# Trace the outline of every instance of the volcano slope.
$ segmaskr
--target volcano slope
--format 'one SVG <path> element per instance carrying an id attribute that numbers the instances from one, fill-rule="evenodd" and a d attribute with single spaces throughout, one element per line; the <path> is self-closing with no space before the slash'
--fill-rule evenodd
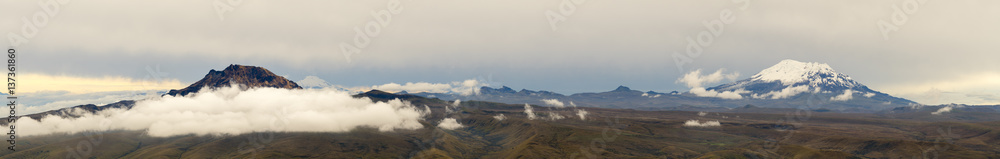
<path id="1" fill-rule="evenodd" d="M 527 117 L 524 105 L 471 101 L 462 101 L 458 107 L 451 107 L 452 102 L 437 99 L 373 91 L 354 96 L 375 101 L 385 101 L 397 98 L 410 101 L 415 105 L 426 105 L 433 111 L 421 122 L 423 128 L 412 130 L 379 131 L 375 128 L 359 128 L 343 133 L 308 132 L 260 132 L 237 135 L 205 136 L 187 135 L 167 137 L 150 137 L 143 131 L 112 131 L 18 137 L 17 151 L 1 151 L 0 158 L 347 158 L 915 158 L 1000 158 L 1000 123 L 995 118 L 997 113 L 985 114 L 978 112 L 950 112 L 943 115 L 962 116 L 966 113 L 984 117 L 971 120 L 950 119 L 945 116 L 936 116 L 935 120 L 922 120 L 913 118 L 914 114 L 907 115 L 907 119 L 898 119 L 891 115 L 814 112 L 803 110 L 791 110 L 766 113 L 663 111 L 640 111 L 624 109 L 553 107 L 532 106 L 537 118 L 532 120 Z M 443 118 L 454 118 L 463 126 L 452 130 L 436 127 Z M 689 122 L 702 124 L 711 121 L 719 121 L 719 126 L 685 126 Z M 577 114 L 579 108 L 588 112 L 583 121 Z M 556 114 L 564 118 L 551 120 Z M 456 110 L 450 114 L 445 109 Z"/>

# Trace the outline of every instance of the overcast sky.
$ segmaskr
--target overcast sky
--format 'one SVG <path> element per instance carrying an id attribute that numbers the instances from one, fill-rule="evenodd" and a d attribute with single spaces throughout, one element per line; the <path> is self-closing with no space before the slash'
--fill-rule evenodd
<path id="1" fill-rule="evenodd" d="M 621 1 L 599 0 L 473 0 L 269 1 L 246 0 L 237 5 L 224 0 L 146 1 L 105 0 L 73 1 L 63 4 L 40 6 L 38 1 L 0 0 L 0 26 L 5 46 L 16 45 L 21 73 L 24 92 L 60 91 L 74 93 L 130 90 L 179 88 L 198 80 L 211 69 L 222 69 L 231 64 L 257 65 L 297 81 L 313 75 L 335 85 L 364 86 L 411 82 L 447 83 L 477 78 L 493 86 L 505 85 L 518 89 L 547 90 L 563 93 L 609 91 L 622 84 L 634 89 L 666 92 L 687 90 L 686 86 L 674 82 L 683 74 L 696 69 L 737 71 L 745 78 L 784 59 L 825 63 L 873 89 L 927 104 L 954 103 L 985 104 L 1000 103 L 1000 32 L 1000 1 L 915 1 L 899 0 L 877 1 L 855 0 L 825 1 L 748 1 L 640 0 Z M 698 40 L 700 34 L 705 45 L 696 57 L 685 54 L 690 39 Z M 358 31 L 378 34 L 370 37 L 367 46 L 359 47 L 354 42 Z M 345 56 L 341 43 L 357 47 L 359 52 Z M 691 58 L 678 67 L 677 56 Z"/>

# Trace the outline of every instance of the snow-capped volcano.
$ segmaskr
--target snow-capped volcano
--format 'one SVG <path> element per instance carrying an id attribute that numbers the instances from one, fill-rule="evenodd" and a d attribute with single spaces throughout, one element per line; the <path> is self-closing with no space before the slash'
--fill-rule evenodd
<path id="1" fill-rule="evenodd" d="M 828 85 L 834 85 L 852 88 L 859 85 L 848 76 L 834 71 L 830 66 L 824 63 L 801 62 L 793 60 L 784 60 L 773 66 L 765 69 L 751 77 L 751 80 L 770 82 L 776 81 L 780 82 L 784 85 L 792 85 L 807 81 L 808 81 L 811 86 Z"/>
<path id="2" fill-rule="evenodd" d="M 726 91 L 736 91 L 741 92 L 744 97 L 756 99 L 779 99 L 792 98 L 804 93 L 821 94 L 828 96 L 830 101 L 845 101 L 862 98 L 881 99 L 880 101 L 888 103 L 897 102 L 912 103 L 912 101 L 894 97 L 870 89 L 866 86 L 855 81 L 847 75 L 837 72 L 827 64 L 823 63 L 809 62 L 802 62 L 794 60 L 783 60 L 777 64 L 763 70 L 747 79 L 740 80 L 732 83 L 724 84 L 714 87 L 707 88 L 707 90 Z"/>

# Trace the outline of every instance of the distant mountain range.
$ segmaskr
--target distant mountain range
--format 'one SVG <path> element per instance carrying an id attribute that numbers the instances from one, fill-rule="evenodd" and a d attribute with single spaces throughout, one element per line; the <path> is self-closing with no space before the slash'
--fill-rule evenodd
<path id="1" fill-rule="evenodd" d="M 547 105 L 543 99 L 554 99 L 564 102 L 566 106 L 653 110 L 726 111 L 749 108 L 793 108 L 828 111 L 874 113 L 881 112 L 900 112 L 916 106 L 915 102 L 876 91 L 855 81 L 849 76 L 836 72 L 826 64 L 800 62 L 792 60 L 785 60 L 749 78 L 708 88 L 715 91 L 741 91 L 744 98 L 735 100 L 710 97 L 700 97 L 689 92 L 674 92 L 665 93 L 650 91 L 643 92 L 620 85 L 612 91 L 566 95 L 548 91 L 538 91 L 523 89 L 517 91 L 505 85 L 499 88 L 481 87 L 479 94 L 466 96 L 455 93 L 417 93 L 397 92 L 398 95 L 410 94 L 415 96 L 400 96 L 412 100 L 429 100 L 422 98 L 412 98 L 416 96 L 445 100 L 470 100 L 517 104 Z M 303 89 L 298 84 L 261 67 L 232 64 L 221 71 L 211 70 L 200 80 L 185 88 L 172 90 L 163 95 L 178 96 L 189 95 L 203 89 L 212 89 L 231 86 L 239 86 L 245 89 L 263 87 L 294 89 Z M 29 115 L 36 120 L 45 115 L 73 116 L 69 114 L 75 107 L 91 113 L 110 108 L 131 108 L 136 101 L 124 100 L 118 102 L 101 106 L 90 104 L 76 106 Z M 389 93 L 376 90 L 358 95 L 382 97 Z M 850 92 L 845 100 L 831 100 L 836 97 L 845 97 L 846 92 Z M 991 106 L 996 110 L 1000 110 L 1000 106 Z"/>
<path id="2" fill-rule="evenodd" d="M 909 158 L 927 151 L 927 147 L 944 147 L 948 149 L 934 152 L 944 158 L 996 158 L 999 150 L 994 148 L 1000 139 L 998 124 L 1000 106 L 943 105 L 939 106 L 903 105 L 909 102 L 870 89 L 832 71 L 808 73 L 805 80 L 790 82 L 786 79 L 768 81 L 764 72 L 747 79 L 714 87 L 708 90 L 739 90 L 745 98 L 736 100 L 711 97 L 699 97 L 689 92 L 662 93 L 650 91 L 644 92 L 621 86 L 607 92 L 573 94 L 569 96 L 547 91 L 516 90 L 505 86 L 500 88 L 482 87 L 478 95 L 465 96 L 441 93 L 395 93 L 373 90 L 352 96 L 382 102 L 399 99 L 421 106 L 429 113 L 420 122 L 421 129 L 386 132 L 373 127 L 360 127 L 348 132 L 310 132 L 282 131 L 271 126 L 277 132 L 260 132 L 232 135 L 183 135 L 167 137 L 148 136 L 148 130 L 115 130 L 92 133 L 55 134 L 34 136 L 18 136 L 18 151 L 0 151 L 0 158 L 100 158 L 573 158 L 587 156 L 593 158 L 771 158 L 819 157 L 840 158 Z M 236 85 L 242 88 L 265 87 L 301 89 L 297 84 L 260 67 L 232 65 L 221 71 L 213 70 L 203 79 L 183 89 L 171 91 L 168 96 L 188 96 L 199 91 Z M 126 100 L 101 106 L 90 104 L 29 115 L 19 120 L 38 120 L 47 115 L 75 118 L 109 109 L 133 109 L 137 101 Z M 558 99 L 568 106 L 605 107 L 625 109 L 585 108 L 589 115 L 575 119 L 576 108 L 568 109 L 536 107 L 532 113 L 523 103 L 532 103 L 536 106 L 546 105 L 541 99 Z M 814 105 L 806 108 L 817 112 L 807 116 L 807 124 L 786 121 L 799 105 Z M 810 91 L 783 92 L 783 98 L 774 98 L 772 92 L 803 87 Z M 445 119 L 451 119 L 463 127 L 453 129 L 440 128 Z M 572 116 L 568 118 L 531 119 L 533 115 L 556 116 Z M 841 91 L 854 98 L 844 100 L 830 100 L 829 95 L 846 98 Z M 698 120 L 716 122 L 715 126 L 697 126 Z M 629 109 L 674 110 L 694 110 L 690 111 L 638 111 Z M 585 145 L 602 142 L 599 150 Z M 873 113 L 833 113 L 829 111 L 866 112 Z M 939 136 L 954 136 L 942 142 Z M 379 120 L 383 118 L 363 118 L 358 120 Z M 461 102 L 444 100 L 461 98 Z M 315 124 L 333 127 L 338 125 Z M 711 113 L 692 111 L 716 111 Z M 471 100 L 501 101 L 489 102 Z"/>
<path id="3" fill-rule="evenodd" d="M 477 100 L 510 103 L 524 103 L 544 105 L 543 99 L 557 99 L 567 103 L 572 102 L 577 106 L 655 110 L 722 110 L 741 107 L 748 105 L 767 108 L 790 108 L 823 109 L 844 112 L 872 112 L 917 104 L 909 100 L 893 96 L 871 89 L 848 76 L 834 71 L 828 64 L 800 62 L 793 60 L 785 60 L 746 79 L 707 88 L 708 91 L 733 91 L 739 93 L 742 99 L 724 99 L 712 97 L 702 97 L 690 92 L 677 92 L 663 93 L 651 91 L 643 92 L 620 86 L 612 91 L 593 93 L 580 93 L 569 95 L 565 95 L 548 91 L 536 91 L 524 89 L 517 91 L 505 86 L 499 88 L 481 87 L 480 94 L 466 96 L 447 93 L 410 93 L 415 95 L 450 100 Z"/>

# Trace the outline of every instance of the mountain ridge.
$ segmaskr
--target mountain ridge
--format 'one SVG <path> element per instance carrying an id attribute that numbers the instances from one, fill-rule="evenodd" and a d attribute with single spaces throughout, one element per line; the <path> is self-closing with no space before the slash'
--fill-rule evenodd
<path id="1" fill-rule="evenodd" d="M 725 99 L 713 97 L 703 97 L 691 92 L 679 92 L 661 93 L 653 91 L 641 92 L 622 85 L 612 90 L 605 92 L 588 92 L 565 95 L 548 91 L 534 91 L 526 89 L 515 91 L 509 87 L 494 88 L 486 86 L 480 88 L 480 94 L 467 96 L 444 93 L 411 93 L 417 95 L 448 100 L 478 100 L 509 103 L 545 104 L 540 100 L 555 99 L 565 102 L 571 101 L 580 106 L 595 107 L 658 110 L 696 110 L 701 111 L 707 109 L 721 111 L 744 106 L 748 104 L 772 108 L 797 108 L 807 104 L 812 109 L 824 109 L 845 112 L 863 112 L 870 113 L 893 108 L 907 106 L 917 103 L 907 99 L 896 97 L 871 89 L 855 80 L 848 75 L 837 72 L 826 63 L 804 62 L 790 60 L 783 60 L 772 66 L 763 70 L 749 78 L 706 88 L 713 91 L 730 91 L 741 92 L 742 99 Z M 822 105 L 812 104 L 821 101 Z"/>
<path id="2" fill-rule="evenodd" d="M 293 89 L 303 89 L 298 84 L 281 76 L 279 76 L 264 68 L 256 66 L 247 66 L 235 64 L 231 64 L 222 71 L 217 71 L 213 69 L 208 72 L 205 77 L 187 87 L 180 89 L 175 89 L 171 90 L 165 95 L 176 96 L 183 96 L 200 91 L 204 88 L 212 89 L 237 85 L 248 88 L 267 87 Z"/>

